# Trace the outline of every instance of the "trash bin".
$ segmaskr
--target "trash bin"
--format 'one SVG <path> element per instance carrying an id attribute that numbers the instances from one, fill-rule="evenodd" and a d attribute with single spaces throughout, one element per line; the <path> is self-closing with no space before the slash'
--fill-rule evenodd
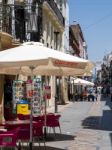
<path id="1" fill-rule="evenodd" d="M 26 115 L 30 114 L 29 109 L 29 102 L 25 100 L 22 100 L 18 102 L 17 105 L 17 114 L 21 114 Z"/>

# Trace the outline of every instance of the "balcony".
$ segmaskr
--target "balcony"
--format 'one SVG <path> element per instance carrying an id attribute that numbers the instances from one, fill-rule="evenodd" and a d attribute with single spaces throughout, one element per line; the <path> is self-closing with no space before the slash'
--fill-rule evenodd
<path id="1" fill-rule="evenodd" d="M 65 27 L 65 20 L 62 14 L 57 6 L 57 4 L 53 1 L 55 0 L 48 0 L 44 1 L 47 2 L 52 10 L 55 14 L 63 27 Z"/>

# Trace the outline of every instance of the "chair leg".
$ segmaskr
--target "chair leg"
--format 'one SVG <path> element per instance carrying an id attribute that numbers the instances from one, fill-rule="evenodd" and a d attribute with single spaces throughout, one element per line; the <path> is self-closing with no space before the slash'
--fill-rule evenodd
<path id="1" fill-rule="evenodd" d="M 38 141 L 39 147 L 41 147 L 40 143 L 40 139 L 38 137 Z"/>
<path id="2" fill-rule="evenodd" d="M 55 127 L 52 127 L 54 134 L 54 136 L 56 136 Z"/>
<path id="3" fill-rule="evenodd" d="M 17 147 L 13 150 L 22 150 L 18 148 L 20 147 Z"/>
<path id="4" fill-rule="evenodd" d="M 50 128 L 46 127 L 46 132 L 48 133 L 49 132 L 48 129 Z"/>
<path id="5" fill-rule="evenodd" d="M 44 149 L 46 150 L 46 145 L 44 135 L 42 138 L 44 146 Z M 42 137 L 38 137 L 39 148 L 41 146 L 40 143 L 40 138 Z"/>
<path id="6" fill-rule="evenodd" d="M 49 135 L 51 132 L 51 127 L 49 127 Z"/>
<path id="7" fill-rule="evenodd" d="M 45 139 L 43 136 L 44 148 L 46 150 L 46 146 Z"/>
<path id="8" fill-rule="evenodd" d="M 39 137 L 37 137 L 38 143 L 39 145 L 39 149 L 40 147 L 40 141 Z"/>
<path id="9" fill-rule="evenodd" d="M 8 147 L 10 148 L 4 147 L 0 147 L 0 150 L 5 150 L 5 149 L 9 150 L 7 149 L 14 150 L 19 150 L 18 147 Z"/>
<path id="10" fill-rule="evenodd" d="M 21 150 L 22 147 L 21 140 L 18 140 L 18 150 Z"/>
<path id="11" fill-rule="evenodd" d="M 61 131 L 61 127 L 59 125 L 60 135 L 62 132 Z"/>

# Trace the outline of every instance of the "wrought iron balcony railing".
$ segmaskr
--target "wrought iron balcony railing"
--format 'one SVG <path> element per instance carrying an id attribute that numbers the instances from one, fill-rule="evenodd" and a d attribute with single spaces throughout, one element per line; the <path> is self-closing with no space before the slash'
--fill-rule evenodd
<path id="1" fill-rule="evenodd" d="M 46 0 L 46 1 L 52 9 L 60 21 L 63 26 L 65 26 L 65 20 L 61 12 L 57 6 L 57 4 L 53 1 L 55 0 Z"/>

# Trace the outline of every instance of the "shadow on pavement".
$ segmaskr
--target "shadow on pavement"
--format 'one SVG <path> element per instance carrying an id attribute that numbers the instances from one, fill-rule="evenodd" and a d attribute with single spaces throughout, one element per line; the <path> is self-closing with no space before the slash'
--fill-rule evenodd
<path id="1" fill-rule="evenodd" d="M 112 147 L 112 133 L 108 134 L 110 135 L 110 139 L 111 145 Z"/>
<path id="2" fill-rule="evenodd" d="M 82 124 L 83 128 L 94 129 L 99 129 L 100 127 L 100 122 L 101 116 L 90 116 L 86 118 L 82 121 Z"/>
<path id="3" fill-rule="evenodd" d="M 82 121 L 82 125 L 84 128 L 95 129 L 108 131 L 112 131 L 112 118 L 111 120 L 112 116 L 112 102 L 110 101 L 110 97 L 107 97 L 102 100 L 105 100 L 105 105 L 103 107 L 103 111 L 102 116 L 90 116 L 86 118 Z"/>
<path id="4" fill-rule="evenodd" d="M 40 147 L 41 150 L 64 150 L 64 149 L 57 148 L 53 147 L 46 146 L 46 149 L 44 147 Z M 36 150 L 38 149 L 33 149 Z M 37 148 L 37 147 L 36 146 L 36 148 Z"/>
<path id="5" fill-rule="evenodd" d="M 108 97 L 102 94 L 101 95 L 101 101 L 106 101 Z"/>
<path id="6" fill-rule="evenodd" d="M 103 114 L 101 120 L 101 130 L 110 131 L 112 131 L 112 118 L 111 120 L 112 116 L 112 102 L 110 101 L 110 97 L 108 97 L 107 96 L 106 101 L 103 111 Z"/>
<path id="7" fill-rule="evenodd" d="M 111 103 L 110 98 L 107 98 L 106 101 L 105 105 L 109 106 L 109 107 L 112 111 L 112 101 Z"/>
<path id="8" fill-rule="evenodd" d="M 46 139 L 46 144 L 48 142 L 61 141 L 69 141 L 67 140 L 71 141 L 69 140 L 74 140 L 75 136 L 63 134 L 60 134 L 56 133 L 54 137 L 54 134 L 52 134 L 48 135 Z"/>
<path id="9" fill-rule="evenodd" d="M 42 146 L 38 147 L 40 146 L 33 146 L 32 150 L 65 150 L 63 149 L 62 149 L 54 147 L 46 146 L 47 147 Z M 29 148 L 27 147 L 22 147 L 22 149 L 20 150 L 29 150 Z"/>
<path id="10" fill-rule="evenodd" d="M 110 96 L 107 96 L 101 95 L 101 101 L 105 101 L 103 108 L 102 116 L 90 116 L 86 118 L 82 121 L 82 124 L 83 128 L 96 129 L 97 131 L 97 129 L 99 130 L 112 131 L 112 118 L 111 120 L 112 116 L 112 102 L 110 100 Z"/>
<path id="11" fill-rule="evenodd" d="M 101 130 L 110 131 L 112 131 L 112 118 L 111 120 L 112 116 L 112 110 L 104 110 L 103 113 L 103 115 L 101 119 Z"/>
<path id="12" fill-rule="evenodd" d="M 54 137 L 54 134 L 50 134 L 49 136 L 48 134 L 45 140 L 46 141 L 45 144 L 46 142 L 46 147 L 44 147 L 44 145 L 43 141 L 40 141 L 40 147 L 39 145 L 37 141 L 39 141 L 35 139 L 33 148 L 31 149 L 34 150 L 38 150 L 36 149 L 45 150 L 65 150 L 61 148 L 57 148 L 57 145 L 55 145 L 59 143 L 56 143 L 52 146 L 49 145 L 49 142 L 54 142 L 63 141 L 67 142 L 66 141 L 74 140 L 75 136 L 63 134 L 56 134 Z M 26 150 L 30 148 L 29 147 L 25 145 L 24 146 L 23 148 L 22 146 L 22 150 Z"/>

